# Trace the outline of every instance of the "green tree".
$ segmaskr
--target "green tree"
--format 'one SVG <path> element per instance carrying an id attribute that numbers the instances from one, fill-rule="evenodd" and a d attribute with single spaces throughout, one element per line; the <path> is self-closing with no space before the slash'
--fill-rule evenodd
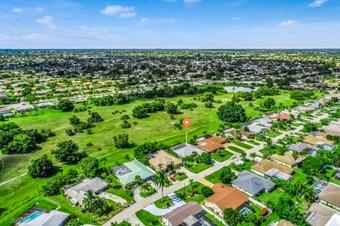
<path id="1" fill-rule="evenodd" d="M 129 142 L 129 136 L 126 134 L 121 134 L 113 137 L 114 143 L 117 148 L 124 148 L 129 147 L 130 143 Z"/>
<path id="2" fill-rule="evenodd" d="M 35 159 L 31 161 L 31 165 L 28 168 L 28 176 L 29 174 L 32 178 L 41 177 L 47 177 L 51 176 L 54 172 L 54 167 L 52 161 L 49 159 L 48 159 L 47 155 L 43 155 L 43 156 L 37 159 Z"/>
<path id="3" fill-rule="evenodd" d="M 266 111 L 270 111 L 275 109 L 276 102 L 274 98 L 270 97 L 265 99 L 260 103 L 260 107 L 263 108 L 260 110 Z"/>
<path id="4" fill-rule="evenodd" d="M 69 141 L 64 141 L 57 144 L 57 148 L 51 152 L 53 153 L 58 161 L 64 162 L 68 164 L 73 164 L 79 162 L 84 155 L 84 154 L 79 152 L 79 146 L 71 140 L 67 140 Z"/>
<path id="5" fill-rule="evenodd" d="M 170 102 L 169 102 L 165 105 L 165 109 L 167 113 L 173 115 L 178 113 L 177 107 L 178 106 Z"/>
<path id="6" fill-rule="evenodd" d="M 157 172 L 155 178 L 155 182 L 157 186 L 161 189 L 162 196 L 162 200 L 164 197 L 164 187 L 166 184 L 168 180 L 167 178 L 167 174 L 166 171 L 162 170 L 158 171 Z"/>
<path id="7" fill-rule="evenodd" d="M 245 220 L 244 216 L 237 210 L 231 209 L 233 208 L 229 208 L 224 211 L 224 218 L 228 225 L 233 226 L 237 226 L 237 225 Z"/>
<path id="8" fill-rule="evenodd" d="M 86 157 L 88 158 L 83 159 L 80 163 L 82 170 L 85 176 L 92 178 L 98 175 L 100 171 L 99 165 L 99 161 L 97 159 L 90 157 Z"/>
<path id="9" fill-rule="evenodd" d="M 232 180 L 236 177 L 234 172 L 229 168 L 227 167 L 223 167 L 220 175 L 219 178 L 224 184 L 230 184 Z"/>
<path id="10" fill-rule="evenodd" d="M 67 99 L 60 99 L 57 105 L 57 108 L 62 111 L 64 112 L 68 112 L 73 111 L 74 107 L 74 106 L 73 102 Z"/>
<path id="11" fill-rule="evenodd" d="M 245 122 L 246 120 L 246 116 L 245 109 L 239 104 L 237 104 L 235 103 L 230 101 L 225 104 L 220 106 L 218 110 L 218 115 L 221 120 L 228 122 L 233 122 L 231 123 L 238 122 Z"/>

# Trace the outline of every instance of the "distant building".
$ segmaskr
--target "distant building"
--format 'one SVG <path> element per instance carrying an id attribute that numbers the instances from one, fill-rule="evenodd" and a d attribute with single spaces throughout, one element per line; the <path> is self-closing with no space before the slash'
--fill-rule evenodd
<path id="1" fill-rule="evenodd" d="M 325 132 L 327 135 L 336 136 L 340 136 L 340 120 L 339 120 L 335 122 L 334 122 L 327 126 L 326 126 L 323 128 Z"/>
<path id="2" fill-rule="evenodd" d="M 311 145 L 300 142 L 301 143 L 292 144 L 288 146 L 288 149 L 291 151 L 300 153 L 302 152 L 306 152 L 310 153 L 318 151 L 317 150 L 317 148 Z"/>
<path id="3" fill-rule="evenodd" d="M 286 166 L 292 167 L 297 165 L 302 162 L 304 158 L 299 157 L 301 158 L 295 159 L 293 156 L 293 152 L 291 151 L 287 151 L 282 155 L 278 154 L 274 154 L 270 156 L 270 159 L 277 162 L 281 164 L 288 165 Z"/>
<path id="4" fill-rule="evenodd" d="M 82 182 L 76 185 L 65 190 L 65 195 L 70 198 L 71 202 L 75 204 L 79 204 L 81 205 L 84 199 L 87 192 L 91 191 L 96 194 L 100 194 L 103 191 L 108 187 L 108 184 L 98 177 L 94 177 L 96 178 L 82 180 Z"/>

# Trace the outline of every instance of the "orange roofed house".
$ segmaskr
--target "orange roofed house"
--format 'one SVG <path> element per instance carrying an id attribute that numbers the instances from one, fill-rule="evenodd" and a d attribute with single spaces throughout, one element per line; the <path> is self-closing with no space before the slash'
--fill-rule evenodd
<path id="1" fill-rule="evenodd" d="M 281 121 L 290 121 L 291 119 L 291 117 L 289 113 L 287 112 L 281 112 L 279 113 L 273 114 L 268 117 L 271 119 L 275 119 Z"/>
<path id="2" fill-rule="evenodd" d="M 248 201 L 248 196 L 237 188 L 227 186 L 221 183 L 217 184 L 212 187 L 214 194 L 210 196 L 206 199 L 206 206 L 207 206 L 215 212 L 223 216 L 223 213 L 225 209 L 231 208 L 235 210 L 238 209 L 238 210 L 243 208 L 242 207 L 246 206 L 246 205 Z"/>
<path id="3" fill-rule="evenodd" d="M 225 143 L 225 139 L 222 137 L 216 136 L 212 136 L 212 137 L 204 139 L 205 140 L 200 141 L 198 145 L 200 149 L 201 149 L 207 152 L 211 153 L 223 148 L 224 147 L 223 144 Z"/>

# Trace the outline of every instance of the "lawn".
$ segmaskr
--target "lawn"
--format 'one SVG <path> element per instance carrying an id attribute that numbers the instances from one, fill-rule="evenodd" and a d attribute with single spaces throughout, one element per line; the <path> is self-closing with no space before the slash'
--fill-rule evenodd
<path id="1" fill-rule="evenodd" d="M 210 222 L 214 224 L 212 225 L 218 226 L 222 226 L 226 225 L 224 224 L 211 214 L 207 212 L 205 212 L 204 217 Z"/>
<path id="2" fill-rule="evenodd" d="M 271 138 L 274 138 L 280 135 L 281 135 L 281 133 L 277 131 L 275 131 L 271 129 L 270 129 L 266 131 L 265 134 L 267 136 Z"/>
<path id="3" fill-rule="evenodd" d="M 256 197 L 256 199 L 265 204 L 269 202 L 270 201 L 274 203 L 278 203 L 280 197 L 284 195 L 284 192 L 278 188 L 277 187 L 274 191 L 270 192 L 265 192 L 260 195 Z"/>
<path id="4" fill-rule="evenodd" d="M 186 202 L 193 201 L 197 202 L 202 204 L 204 202 L 205 198 L 201 193 L 201 189 L 206 186 L 198 182 L 193 182 L 193 183 L 183 188 L 182 188 L 175 192 L 178 196 Z"/>
<path id="5" fill-rule="evenodd" d="M 181 181 L 187 178 L 187 175 L 186 174 L 182 172 L 177 172 L 179 173 L 176 173 L 175 177 L 176 181 Z"/>
<path id="6" fill-rule="evenodd" d="M 220 180 L 220 176 L 223 169 L 223 168 L 205 177 L 205 179 L 214 184 L 221 183 L 222 181 Z"/>
<path id="7" fill-rule="evenodd" d="M 255 163 L 251 161 L 246 159 L 242 159 L 243 162 L 245 162 L 241 165 L 237 165 L 234 163 L 231 164 L 230 167 L 232 169 L 240 172 L 246 170 L 250 170 L 251 168 Z"/>
<path id="8" fill-rule="evenodd" d="M 106 191 L 113 194 L 118 196 L 124 199 L 130 204 L 134 203 L 135 201 L 133 197 L 133 193 L 131 190 L 131 192 L 124 189 L 120 182 L 119 182 L 117 178 L 113 177 L 111 178 L 113 178 L 111 183 L 111 187 L 108 189 Z"/>
<path id="9" fill-rule="evenodd" d="M 157 208 L 164 209 L 171 207 L 173 204 L 173 203 L 172 199 L 167 196 L 164 197 L 159 199 L 154 203 Z"/>
<path id="10" fill-rule="evenodd" d="M 234 146 L 228 146 L 228 150 L 229 149 L 233 151 L 241 154 L 245 153 L 243 150 Z"/>
<path id="11" fill-rule="evenodd" d="M 141 222 L 146 226 L 162 226 L 161 219 L 161 218 L 154 215 L 147 211 L 142 209 L 137 212 L 136 211 L 136 215 Z"/>
<path id="12" fill-rule="evenodd" d="M 225 161 L 232 157 L 234 155 L 226 150 L 221 150 L 216 152 L 215 152 L 211 154 L 213 160 L 214 159 L 216 161 L 221 162 Z"/>
<path id="13" fill-rule="evenodd" d="M 197 174 L 198 173 L 211 167 L 212 166 L 214 165 L 212 164 L 198 163 L 191 161 L 186 161 L 185 163 L 185 167 L 190 171 Z"/>
<path id="14" fill-rule="evenodd" d="M 251 149 L 253 146 L 250 145 L 242 142 L 238 140 L 233 140 L 232 143 L 243 148 L 247 149 Z"/>

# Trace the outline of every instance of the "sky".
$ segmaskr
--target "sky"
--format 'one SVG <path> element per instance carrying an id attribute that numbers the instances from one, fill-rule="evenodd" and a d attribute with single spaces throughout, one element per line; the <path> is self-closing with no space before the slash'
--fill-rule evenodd
<path id="1" fill-rule="evenodd" d="M 215 48 L 219 49 L 258 48 L 340 48 L 340 0 L 0 0 L 0 48 Z"/>

